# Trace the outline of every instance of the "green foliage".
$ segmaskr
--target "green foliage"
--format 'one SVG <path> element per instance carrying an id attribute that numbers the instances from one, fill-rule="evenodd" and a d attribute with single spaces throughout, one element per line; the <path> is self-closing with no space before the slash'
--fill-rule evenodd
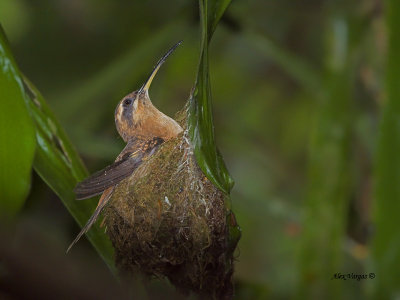
<path id="1" fill-rule="evenodd" d="M 12 57 L 2 28 L 0 26 L 0 124 L 0 195 L 0 215 L 7 217 L 11 217 L 18 212 L 25 200 L 30 188 L 31 169 L 35 150 L 35 133 L 33 125 L 25 105 L 26 96 L 23 92 L 23 81 Z"/>
<path id="2" fill-rule="evenodd" d="M 191 95 L 189 106 L 189 118 L 188 122 L 189 128 L 189 135 L 193 144 L 195 157 L 200 167 L 207 177 L 219 188 L 228 195 L 233 185 L 233 182 L 226 168 L 225 164 L 221 155 L 216 147 L 212 117 L 211 90 L 209 74 L 209 66 L 208 49 L 209 43 L 220 18 L 221 18 L 230 1 L 217 1 L 199 0 L 202 33 L 200 51 L 200 58 L 197 76 L 194 89 Z"/>
<path id="3" fill-rule="evenodd" d="M 354 64 L 351 58 L 351 43 L 349 39 L 351 28 L 349 22 L 342 14 L 338 13 L 327 24 L 326 32 L 327 40 L 326 46 L 325 73 L 323 84 L 324 98 L 318 105 L 318 114 L 313 133 L 309 158 L 308 191 L 304 213 L 304 230 L 301 249 L 300 272 L 300 290 L 299 299 L 305 298 L 312 299 L 335 299 L 341 296 L 341 282 L 337 280 L 331 280 L 331 276 L 343 269 L 343 248 L 345 244 L 347 219 L 351 193 L 353 165 L 351 161 L 351 135 L 353 123 L 352 114 L 354 107 L 352 95 L 352 77 Z"/>
<path id="4" fill-rule="evenodd" d="M 207 43 L 209 43 L 216 28 L 220 20 L 231 1 L 232 0 L 199 0 L 200 9 L 202 25 L 202 39 L 207 39 Z M 209 45 L 203 44 L 202 51 L 206 49 Z"/>
<path id="5" fill-rule="evenodd" d="M 18 201 L 13 207 L 17 207 L 25 199 L 29 186 L 30 173 L 35 145 L 35 134 L 36 136 L 36 152 L 33 163 L 34 169 L 61 199 L 71 214 L 82 227 L 95 209 L 95 203 L 90 201 L 76 202 L 73 190 L 77 182 L 81 180 L 87 176 L 87 172 L 78 155 L 68 140 L 63 130 L 38 91 L 27 79 L 22 76 L 11 54 L 3 31 L 1 31 L 1 49 L 8 49 L 2 52 L 2 61 L 4 65 L 1 76 L 5 78 L 10 76 L 8 72 L 12 71 L 12 80 L 2 82 L 2 91 L 11 91 L 2 97 L 2 102 L 10 106 L 3 107 L 4 119 L 11 123 L 1 128 L 9 129 L 13 135 L 8 135 L 4 131 L 0 136 L 8 146 L 2 148 L 7 150 L 6 154 L 1 157 L 1 166 L 14 165 L 15 169 L 6 175 L 17 183 L 10 182 L 3 178 L 1 182 L 8 183 L 10 187 L 19 193 Z M 97 227 L 88 232 L 88 238 L 113 272 L 115 269 L 112 257 L 112 248 L 107 236 Z M 15 197 L 8 198 L 2 197 L 2 199 L 10 199 L 14 201 Z M 10 149 L 16 157 L 10 156 Z M 17 129 L 13 132 L 13 128 Z"/>
<path id="6" fill-rule="evenodd" d="M 386 5 L 386 23 L 388 35 L 388 49 L 386 65 L 386 80 L 385 85 L 386 89 L 385 102 L 382 117 L 380 121 L 380 133 L 376 156 L 376 186 L 373 216 L 376 225 L 372 251 L 373 262 L 372 266 L 378 275 L 374 283 L 374 298 L 379 299 L 394 299 L 399 296 L 400 288 L 400 242 L 400 234 L 398 228 L 398 213 L 400 209 L 400 126 L 400 86 L 399 82 L 400 76 L 400 41 L 399 37 L 400 31 L 400 2 L 396 0 L 387 0 Z"/>
<path id="7" fill-rule="evenodd" d="M 33 165 L 35 170 L 48 185 L 60 198 L 70 213 L 81 227 L 86 223 L 96 206 L 95 201 L 76 201 L 73 190 L 77 182 L 83 180 L 88 174 L 77 153 L 68 140 L 63 130 L 56 119 L 47 106 L 42 96 L 36 88 L 26 80 L 26 86 L 31 97 L 29 108 L 36 125 L 37 147 L 37 151 Z M 115 271 L 112 246 L 104 232 L 99 227 L 95 227 L 86 234 L 88 238 L 100 255 L 105 261 L 112 271 Z"/>

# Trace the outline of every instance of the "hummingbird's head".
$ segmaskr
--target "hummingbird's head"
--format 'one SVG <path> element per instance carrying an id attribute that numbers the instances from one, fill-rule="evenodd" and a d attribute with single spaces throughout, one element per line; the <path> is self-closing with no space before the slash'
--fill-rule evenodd
<path id="1" fill-rule="evenodd" d="M 123 98 L 119 103 L 115 111 L 115 121 L 118 132 L 125 142 L 137 137 L 144 138 L 160 137 L 166 140 L 177 136 L 183 130 L 176 121 L 159 111 L 151 102 L 148 92 L 153 79 L 163 63 L 170 54 L 180 45 L 181 41 L 174 45 L 157 63 L 147 80 L 138 91 L 134 91 Z"/>

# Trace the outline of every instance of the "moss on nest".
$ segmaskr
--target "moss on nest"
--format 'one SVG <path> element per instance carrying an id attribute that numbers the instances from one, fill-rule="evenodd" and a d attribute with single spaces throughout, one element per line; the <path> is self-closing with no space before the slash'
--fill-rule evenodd
<path id="1" fill-rule="evenodd" d="M 177 138 L 164 143 L 156 153 L 139 167 L 131 176 L 120 183 L 116 189 L 105 213 L 106 218 L 107 232 L 114 246 L 117 266 L 123 271 L 134 273 L 139 271 L 149 276 L 166 277 L 180 290 L 184 292 L 193 291 L 201 295 L 221 299 L 231 299 L 233 294 L 232 278 L 233 270 L 233 252 L 240 236 L 232 234 L 232 230 L 238 234 L 238 229 L 233 213 L 226 207 L 227 196 L 214 186 L 203 174 L 197 164 L 185 132 Z"/>

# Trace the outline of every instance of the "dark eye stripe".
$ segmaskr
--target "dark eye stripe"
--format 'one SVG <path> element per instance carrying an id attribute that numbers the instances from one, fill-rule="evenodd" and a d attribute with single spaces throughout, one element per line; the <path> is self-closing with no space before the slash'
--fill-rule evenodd
<path id="1" fill-rule="evenodd" d="M 126 98 L 122 103 L 123 108 L 122 109 L 122 117 L 124 120 L 125 121 L 131 122 L 133 109 L 132 104 L 135 100 L 131 98 Z"/>
<path id="2" fill-rule="evenodd" d="M 128 98 L 124 100 L 123 104 L 124 106 L 128 106 L 132 104 L 133 100 L 130 98 Z"/>

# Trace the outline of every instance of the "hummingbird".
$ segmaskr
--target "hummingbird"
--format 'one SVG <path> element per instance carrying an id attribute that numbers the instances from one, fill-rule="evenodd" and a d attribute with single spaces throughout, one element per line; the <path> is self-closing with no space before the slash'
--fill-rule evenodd
<path id="1" fill-rule="evenodd" d="M 116 159 L 114 163 L 93 174 L 81 182 L 78 183 L 74 190 L 77 200 L 87 199 L 102 194 L 94 212 L 80 232 L 67 249 L 67 253 L 78 241 L 84 234 L 88 232 L 112 197 L 114 190 L 123 179 L 131 175 L 141 164 L 155 153 L 162 143 L 178 136 L 184 129 L 174 120 L 157 109 L 152 103 L 149 96 L 149 88 L 155 76 L 162 65 L 168 57 L 182 42 L 182 40 L 170 48 L 161 58 L 157 63 L 145 83 L 141 86 L 139 90 L 134 91 L 122 98 L 115 110 L 115 123 L 118 132 L 126 144 L 125 148 L 121 152 Z"/>

